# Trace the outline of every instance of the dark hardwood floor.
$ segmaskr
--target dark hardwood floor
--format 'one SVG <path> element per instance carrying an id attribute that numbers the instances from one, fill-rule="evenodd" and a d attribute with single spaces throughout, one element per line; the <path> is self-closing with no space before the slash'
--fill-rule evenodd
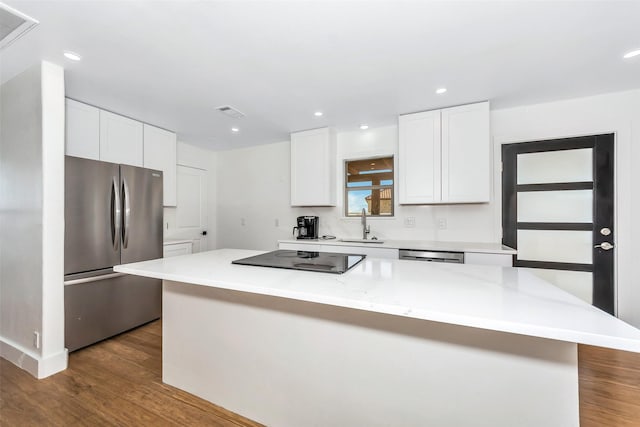
<path id="1" fill-rule="evenodd" d="M 259 424 L 161 382 L 161 321 L 156 321 L 114 338 L 70 354 L 69 369 L 43 380 L 38 380 L 4 359 L 0 359 L 0 426 L 259 426 Z M 580 421 L 582 427 L 640 426 L 640 354 L 631 353 L 579 345 L 579 365 Z"/>
<path id="2" fill-rule="evenodd" d="M 0 357 L 0 426 L 205 426 L 259 426 L 261 425 L 185 392 L 162 383 L 161 378 L 161 321 L 156 321 L 111 339 L 70 354 L 69 366 L 67 370 L 40 381 Z"/>

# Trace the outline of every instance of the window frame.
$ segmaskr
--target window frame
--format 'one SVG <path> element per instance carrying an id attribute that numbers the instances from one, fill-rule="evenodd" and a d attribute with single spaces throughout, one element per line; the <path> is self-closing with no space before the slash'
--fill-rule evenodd
<path id="1" fill-rule="evenodd" d="M 362 214 L 349 214 L 348 208 L 349 210 L 348 196 L 350 191 L 377 190 L 390 189 L 391 196 L 390 197 L 390 215 L 380 215 L 366 214 L 368 218 L 395 218 L 395 187 L 396 181 L 395 158 L 395 154 L 389 154 L 387 155 L 379 155 L 355 158 L 348 159 L 344 159 L 343 166 L 343 177 L 344 181 L 343 186 L 343 197 L 344 207 L 343 214 L 345 218 L 359 218 Z M 353 187 L 348 187 L 348 163 L 356 161 L 373 161 L 391 158 L 391 173 L 393 176 L 391 185 L 376 185 Z"/>

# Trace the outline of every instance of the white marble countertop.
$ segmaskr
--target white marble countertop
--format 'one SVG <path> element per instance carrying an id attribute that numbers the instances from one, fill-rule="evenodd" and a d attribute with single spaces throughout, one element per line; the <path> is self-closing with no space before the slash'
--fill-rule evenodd
<path id="1" fill-rule="evenodd" d="M 498 243 L 462 242 L 429 241 L 417 240 L 393 240 L 381 239 L 384 243 L 372 243 L 344 242 L 339 239 L 292 239 L 278 240 L 278 243 L 313 244 L 331 245 L 361 247 L 400 249 L 428 250 L 439 251 L 469 252 L 476 253 L 505 254 L 517 254 L 516 250 Z"/>
<path id="2" fill-rule="evenodd" d="M 223 249 L 172 258 L 167 258 L 116 266 L 114 271 L 198 285 L 274 296 L 465 326 L 631 351 L 640 353 L 640 330 L 582 301 L 522 269 L 507 267 L 417 262 L 408 260 L 368 258 L 343 275 L 237 265 L 232 265 L 230 261 L 259 254 L 261 251 Z"/>

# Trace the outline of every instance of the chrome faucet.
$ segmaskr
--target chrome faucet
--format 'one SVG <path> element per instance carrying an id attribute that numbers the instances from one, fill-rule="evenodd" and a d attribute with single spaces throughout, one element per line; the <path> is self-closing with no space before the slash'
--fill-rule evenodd
<path id="1" fill-rule="evenodd" d="M 366 215 L 366 211 L 364 207 L 362 210 L 361 218 L 361 222 L 363 229 L 363 235 L 362 239 L 367 241 L 367 236 L 370 232 L 370 226 L 367 225 Z"/>

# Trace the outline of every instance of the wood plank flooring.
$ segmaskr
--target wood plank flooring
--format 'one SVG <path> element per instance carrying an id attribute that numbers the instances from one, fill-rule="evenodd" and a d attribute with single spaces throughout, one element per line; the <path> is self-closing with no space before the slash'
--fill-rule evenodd
<path id="1" fill-rule="evenodd" d="M 590 346 L 578 345 L 579 375 L 580 413 L 581 427 L 602 427 L 607 426 L 623 427 L 640 426 L 640 354 L 614 350 Z"/>
<path id="2" fill-rule="evenodd" d="M 70 354 L 69 369 L 40 381 L 0 357 L 0 426 L 223 426 L 232 427 L 261 425 L 161 382 L 161 321 L 156 321 L 111 339 Z"/>
<path id="3" fill-rule="evenodd" d="M 106 341 L 71 354 L 68 369 L 44 380 L 38 380 L 4 359 L 0 359 L 0 426 L 228 426 L 259 426 L 261 425 L 161 382 L 161 321 L 157 321 Z M 582 427 L 640 426 L 640 354 L 579 345 L 579 362 L 580 423 Z"/>

